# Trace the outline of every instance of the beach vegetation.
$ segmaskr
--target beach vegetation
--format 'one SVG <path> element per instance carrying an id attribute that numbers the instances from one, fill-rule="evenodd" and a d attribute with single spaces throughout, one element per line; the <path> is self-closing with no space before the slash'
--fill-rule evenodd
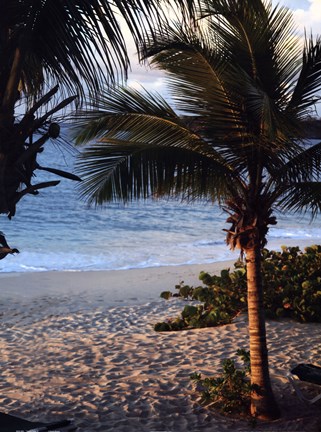
<path id="1" fill-rule="evenodd" d="M 321 37 L 305 36 L 303 46 L 296 32 L 291 11 L 284 7 L 260 0 L 208 0 L 202 2 L 196 23 L 180 21 L 156 29 L 144 48 L 143 54 L 153 65 L 166 73 L 172 98 L 170 103 L 156 93 L 123 86 L 103 90 L 86 111 L 80 111 L 75 129 L 78 144 L 87 143 L 78 161 L 78 174 L 82 177 L 81 194 L 91 203 L 100 204 L 112 200 L 120 200 L 126 203 L 134 199 L 170 196 L 189 201 L 200 200 L 219 204 L 227 214 L 226 241 L 229 248 L 239 250 L 246 266 L 247 306 L 250 339 L 251 383 L 251 414 L 258 419 L 274 419 L 280 415 L 270 380 L 265 318 L 262 266 L 269 228 L 277 223 L 276 210 L 297 213 L 309 211 L 314 218 L 321 209 L 321 143 L 306 144 L 301 122 L 313 114 L 321 86 Z M 307 305 L 297 302 L 297 306 L 305 310 Z"/>
<path id="2" fill-rule="evenodd" d="M 230 323 L 241 311 L 246 309 L 246 276 L 244 267 L 235 269 L 234 273 L 227 269 L 222 271 L 220 276 L 212 275 L 205 272 L 200 272 L 199 279 L 203 282 L 203 286 L 199 286 L 195 287 L 186 285 L 182 282 L 175 286 L 177 292 L 173 292 L 167 291 L 160 294 L 161 297 L 167 300 L 173 297 L 177 297 L 189 302 L 189 305 L 185 305 L 180 316 L 166 321 L 166 331 L 174 331 L 195 328 L 213 327 Z M 157 323 L 153 328 L 157 331 L 164 331 L 161 323 Z M 191 302 L 197 303 L 197 306 L 193 306 Z"/>
<path id="3" fill-rule="evenodd" d="M 263 303 L 266 317 L 273 319 L 286 318 L 302 322 L 321 322 L 321 245 L 314 245 L 305 248 L 304 253 L 297 247 L 289 247 L 283 246 L 281 251 L 271 251 L 263 248 L 262 257 Z M 180 316 L 173 319 L 169 319 L 165 322 L 166 326 L 157 323 L 154 327 L 156 331 L 174 331 L 193 328 L 211 327 L 231 323 L 236 316 L 247 311 L 247 302 L 246 289 L 247 279 L 245 262 L 237 261 L 234 265 L 234 270 L 226 269 L 218 275 L 211 275 L 205 272 L 200 272 L 199 279 L 203 282 L 203 286 L 186 286 L 183 281 L 175 287 L 177 292 L 168 291 L 161 293 L 161 297 L 168 300 L 174 296 L 190 302 L 195 301 L 199 303 L 191 319 L 191 314 L 186 314 L 186 309 L 192 306 L 185 306 Z M 181 285 L 185 288 L 182 293 Z"/>
<path id="4" fill-rule="evenodd" d="M 200 403 L 208 407 L 212 407 L 217 409 L 224 414 L 237 414 L 247 416 L 249 415 L 250 407 L 251 393 L 253 390 L 250 378 L 250 352 L 243 349 L 238 349 L 236 354 L 243 364 L 239 365 L 235 359 L 224 359 L 222 362 L 222 371 L 213 377 L 204 377 L 199 373 L 193 373 L 190 378 L 195 385 L 197 391 L 201 393 Z"/>

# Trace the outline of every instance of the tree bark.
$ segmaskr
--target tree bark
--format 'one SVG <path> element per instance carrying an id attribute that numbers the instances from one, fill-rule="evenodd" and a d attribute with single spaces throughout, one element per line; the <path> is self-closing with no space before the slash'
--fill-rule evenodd
<path id="1" fill-rule="evenodd" d="M 15 50 L 14 56 L 11 67 L 10 72 L 7 83 L 2 100 L 2 109 L 4 113 L 10 112 L 14 111 L 14 107 L 17 100 L 18 87 L 21 76 L 22 60 L 23 56 L 22 55 L 22 50 L 19 45 Z"/>
<path id="2" fill-rule="evenodd" d="M 251 400 L 251 414 L 256 417 L 263 420 L 270 420 L 278 418 L 281 415 L 273 393 L 269 375 L 268 360 L 268 354 L 266 337 L 265 318 L 263 304 L 263 290 L 261 272 L 261 250 L 259 245 L 256 245 L 246 250 L 247 281 L 248 295 L 248 308 L 251 364 L 251 384 L 256 388 L 252 391 Z"/>

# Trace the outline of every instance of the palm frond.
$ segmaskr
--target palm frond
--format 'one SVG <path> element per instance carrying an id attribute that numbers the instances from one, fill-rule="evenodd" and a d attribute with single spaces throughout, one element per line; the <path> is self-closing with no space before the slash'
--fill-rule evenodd
<path id="1" fill-rule="evenodd" d="M 215 50 L 210 34 L 203 32 L 195 33 L 194 29 L 187 29 L 179 23 L 161 33 L 155 43 L 151 43 L 147 52 L 148 56 L 152 56 L 151 64 L 166 72 L 168 84 L 173 100 L 182 111 L 196 116 L 201 112 L 203 117 L 207 115 L 211 116 L 213 120 L 222 125 L 222 116 L 227 123 L 226 129 L 235 126 L 240 120 L 235 102 L 230 96 L 223 75 L 226 68 L 226 62 L 225 57 Z"/>
<path id="2" fill-rule="evenodd" d="M 278 201 L 278 205 L 282 210 L 286 211 L 302 213 L 311 212 L 312 218 L 315 218 L 321 210 L 321 182 L 302 182 L 298 183 L 294 183 L 289 185 L 279 186 L 279 190 L 280 194 L 282 193 L 280 200 Z"/>
<path id="3" fill-rule="evenodd" d="M 308 147 L 301 150 L 297 154 L 284 164 L 282 168 L 277 172 L 275 172 L 272 181 L 283 181 L 290 182 L 294 180 L 297 182 L 319 181 L 321 173 L 320 171 L 321 161 L 321 142 Z"/>
<path id="4" fill-rule="evenodd" d="M 85 149 L 77 163 L 76 168 L 83 180 L 80 195 L 99 205 L 108 200 L 121 200 L 125 201 L 141 198 L 175 195 L 185 200 L 192 200 L 204 198 L 214 201 L 219 201 L 230 194 L 231 189 L 236 189 L 240 186 L 237 179 L 231 184 L 232 173 L 228 166 L 221 161 L 205 155 L 200 155 L 197 150 L 187 147 L 169 145 L 165 142 L 162 146 L 158 143 L 138 145 L 120 140 L 110 140 L 110 141 L 93 145 Z"/>
<path id="5" fill-rule="evenodd" d="M 271 3 L 240 1 L 227 1 L 223 2 L 210 2 L 206 17 L 211 33 L 215 34 L 222 51 L 229 54 L 229 64 L 236 66 L 236 70 L 249 77 L 260 91 L 265 93 L 266 97 L 270 99 L 278 110 L 283 109 L 289 100 L 289 91 L 299 71 L 299 61 L 300 47 L 295 32 L 295 28 L 292 13 L 287 8 L 279 7 L 272 8 Z"/>
<path id="6" fill-rule="evenodd" d="M 274 27 L 288 24 L 289 18 L 288 10 L 281 14 L 273 25 L 268 26 L 270 15 L 262 12 L 257 27 L 253 30 L 253 13 L 251 6 L 250 20 L 240 4 L 236 3 L 235 10 L 219 8 L 220 3 L 213 2 L 215 13 L 214 20 L 207 30 L 196 32 L 180 24 L 168 29 L 165 37 L 163 32 L 150 46 L 147 54 L 152 56 L 152 63 L 168 74 L 169 88 L 179 109 L 199 118 L 199 126 L 202 130 L 202 136 L 214 141 L 213 145 L 219 146 L 225 157 L 229 154 L 235 161 L 235 166 L 247 165 L 249 149 L 253 160 L 259 142 L 260 157 L 270 162 L 273 158 L 272 152 L 278 150 L 289 152 L 289 141 L 285 142 L 279 131 L 287 127 L 286 119 L 279 113 L 282 103 L 275 99 L 276 95 L 272 83 L 283 88 L 283 84 L 279 82 L 279 78 L 273 80 L 279 72 L 277 62 L 272 62 L 270 66 L 275 69 L 269 82 L 265 79 L 266 72 L 263 67 L 269 67 L 264 59 L 273 57 L 273 49 L 276 37 L 272 31 Z M 288 129 L 293 132 L 293 124 L 288 122 Z M 242 51 L 246 58 L 251 60 L 242 60 Z M 251 67 L 247 66 L 248 61 L 253 63 Z M 258 69 L 256 73 L 252 74 L 253 69 Z M 263 139 L 257 139 L 258 133 Z M 233 157 L 233 146 L 236 150 Z M 246 45 L 241 49 L 241 44 Z"/>
<path id="7" fill-rule="evenodd" d="M 112 127 L 114 130 L 118 127 L 121 132 L 123 127 L 121 124 L 123 118 L 132 121 L 136 121 L 138 129 L 143 129 L 145 125 L 139 125 L 139 119 L 143 120 L 145 116 L 160 117 L 176 123 L 177 124 L 182 124 L 180 119 L 165 100 L 157 93 L 153 94 L 142 88 L 141 92 L 133 88 L 129 88 L 119 86 L 112 89 L 106 89 L 100 93 L 99 97 L 93 98 L 89 109 L 84 111 L 78 110 L 73 117 L 73 126 L 72 131 L 76 144 L 80 144 L 88 142 L 92 140 L 100 140 Z M 128 117 L 131 113 L 133 117 Z M 129 125 L 125 126 L 128 130 Z"/>
<path id="8" fill-rule="evenodd" d="M 138 143 L 145 143 L 149 139 L 151 143 L 165 139 L 169 145 L 180 146 L 191 145 L 201 153 L 219 155 L 218 150 L 222 157 L 242 178 L 242 172 L 246 177 L 246 169 L 249 154 L 253 156 L 253 144 L 249 145 L 244 138 L 243 146 L 240 150 L 240 136 L 235 134 L 234 142 L 231 132 L 227 137 L 217 131 L 211 133 L 211 128 L 215 127 L 216 123 L 212 124 L 212 118 L 198 118 L 187 116 L 178 116 L 160 95 L 150 93 L 145 90 L 141 92 L 135 89 L 119 87 L 115 89 L 106 91 L 93 104 L 93 109 L 82 113 L 77 112 L 74 122 L 74 135 L 76 143 L 80 144 L 96 140 L 108 141 L 112 139 L 122 139 Z M 270 146 L 266 147 L 270 152 Z M 207 140 L 208 144 L 204 145 Z"/>
<path id="9" fill-rule="evenodd" d="M 290 111 L 294 110 L 298 118 L 301 118 L 310 114 L 312 109 L 320 98 L 315 95 L 321 90 L 321 37 L 317 37 L 316 42 L 311 35 L 310 39 L 306 38 L 302 59 L 301 70 L 294 89 L 287 109 Z"/>
<path id="10" fill-rule="evenodd" d="M 182 195 L 183 191 L 188 191 L 186 196 L 207 195 L 217 196 L 215 190 L 221 188 L 222 178 L 227 178 L 232 175 L 230 166 L 218 152 L 198 134 L 186 127 L 184 119 L 178 116 L 160 96 L 151 96 L 146 90 L 142 93 L 130 88 L 126 89 L 119 88 L 101 98 L 98 103 L 100 110 L 87 112 L 76 129 L 78 142 L 89 142 L 95 139 L 97 143 L 93 143 L 86 147 L 77 164 L 77 171 L 83 179 L 82 186 L 83 194 L 98 202 L 116 197 L 127 200 L 131 197 L 146 196 L 152 194 L 166 194 L 170 192 Z M 201 179 L 198 184 L 195 180 L 198 174 Z"/>
<path id="11" fill-rule="evenodd" d="M 112 0 L 78 0 L 12 0 L 4 3 L 0 21 L 1 31 L 0 43 L 1 47 L 0 60 L 2 68 L 1 80 L 6 80 L 8 76 L 13 77 L 12 69 L 12 55 L 16 49 L 21 59 L 14 79 L 20 81 L 20 87 L 29 94 L 40 91 L 46 82 L 59 82 L 62 90 L 72 93 L 78 92 L 82 97 L 87 89 L 95 95 L 103 83 L 113 83 L 118 79 L 126 77 L 129 61 L 124 33 L 124 22 L 137 45 L 144 40 L 144 35 L 158 23 L 166 19 L 166 7 L 173 6 L 173 2 L 154 0 Z M 174 2 L 180 9 L 184 17 L 194 15 L 196 2 L 189 0 L 175 0 Z"/>

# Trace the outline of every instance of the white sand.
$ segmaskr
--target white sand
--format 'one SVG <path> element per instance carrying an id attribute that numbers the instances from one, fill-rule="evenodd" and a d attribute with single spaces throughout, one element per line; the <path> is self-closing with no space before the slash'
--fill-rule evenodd
<path id="1" fill-rule="evenodd" d="M 218 371 L 222 359 L 233 356 L 238 347 L 249 348 L 246 318 L 242 315 L 233 324 L 222 327 L 171 333 L 157 333 L 153 331 L 153 324 L 170 316 L 176 316 L 182 308 L 182 302 L 176 299 L 166 302 L 158 297 L 162 290 L 174 290 L 174 285 L 183 280 L 188 284 L 199 285 L 198 276 L 201 269 L 211 272 L 228 267 L 229 263 L 211 265 L 172 267 L 122 271 L 96 272 L 54 272 L 0 275 L 0 312 L 1 316 L 0 351 L 1 374 L 0 387 L 0 410 L 33 420 L 50 421 L 73 417 L 80 431 L 172 432 L 197 431 L 250 431 L 251 427 L 244 421 L 227 419 L 199 406 L 189 376 L 195 370 L 211 376 Z M 262 431 L 320 431 L 321 407 L 306 407 L 299 402 L 284 376 L 291 366 L 299 362 L 321 363 L 320 324 L 303 325 L 289 321 L 268 321 L 267 326 L 272 381 L 283 415 L 282 419 L 271 423 L 260 423 L 255 430 Z"/>

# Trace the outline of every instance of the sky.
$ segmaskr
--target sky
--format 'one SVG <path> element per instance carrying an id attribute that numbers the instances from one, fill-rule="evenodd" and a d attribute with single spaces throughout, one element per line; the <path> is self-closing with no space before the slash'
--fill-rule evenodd
<path id="1" fill-rule="evenodd" d="M 313 35 L 321 34 L 321 0 L 282 0 L 278 1 L 272 0 L 273 6 L 278 4 L 290 8 L 293 12 L 295 21 L 299 31 L 303 36 L 305 29 L 308 35 L 312 31 Z M 130 41 L 128 46 L 131 57 L 131 71 L 128 80 L 128 84 L 134 87 L 139 87 L 140 83 L 148 90 L 156 90 L 166 98 L 168 95 L 166 89 L 165 79 L 162 72 L 155 70 L 151 71 L 148 66 L 140 66 L 136 60 L 134 45 Z M 321 116 L 321 102 L 318 108 L 318 115 Z"/>
<path id="2" fill-rule="evenodd" d="M 294 16 L 298 26 L 301 31 L 304 31 L 304 27 L 309 31 L 311 28 L 315 34 L 321 34 L 321 0 L 283 0 L 278 3 L 285 6 L 293 10 Z M 273 1 L 274 5 L 278 2 Z"/>

